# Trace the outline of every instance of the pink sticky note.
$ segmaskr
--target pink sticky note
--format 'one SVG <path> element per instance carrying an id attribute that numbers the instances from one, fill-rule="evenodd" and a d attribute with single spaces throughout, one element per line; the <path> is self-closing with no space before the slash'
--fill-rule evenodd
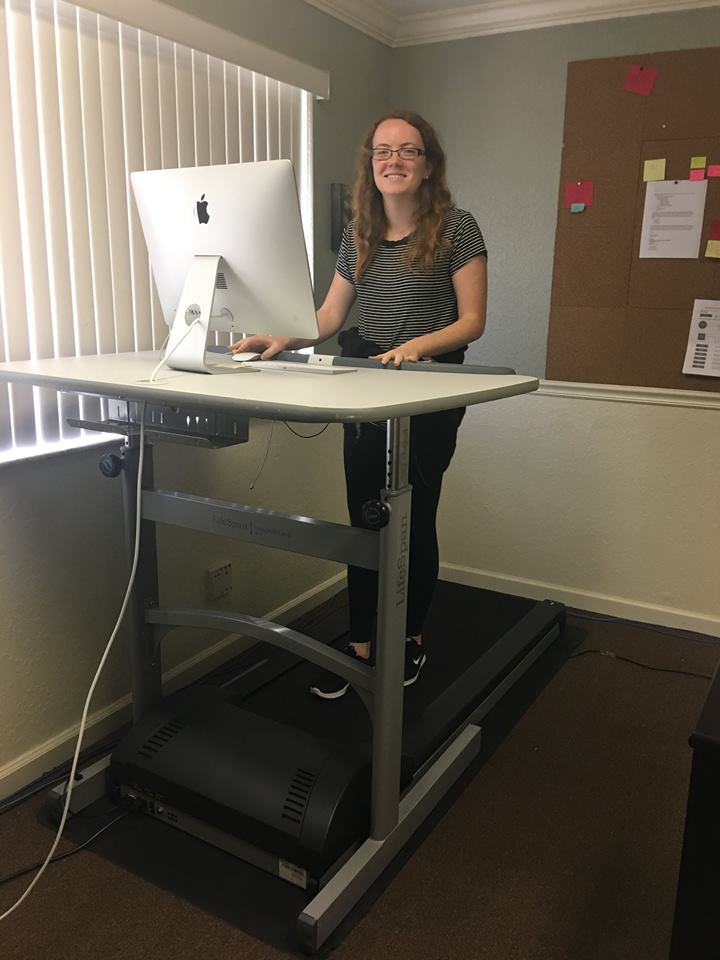
<path id="1" fill-rule="evenodd" d="M 649 96 L 653 89 L 657 76 L 658 72 L 656 68 L 649 67 L 636 64 L 632 64 L 629 69 L 624 84 L 624 90 L 630 92 L 644 96 Z"/>
<path id="2" fill-rule="evenodd" d="M 701 181 L 705 179 L 705 169 L 692 169 L 689 173 L 689 179 L 692 181 Z"/>
<path id="3" fill-rule="evenodd" d="M 564 207 L 569 208 L 575 203 L 582 203 L 587 207 L 593 204 L 593 181 L 573 181 L 565 184 L 564 191 Z"/>
<path id="4" fill-rule="evenodd" d="M 720 219 L 715 219 L 711 221 L 709 231 L 708 240 L 720 240 Z"/>
<path id="5" fill-rule="evenodd" d="M 720 164 L 710 164 L 707 168 L 707 177 L 720 177 Z"/>

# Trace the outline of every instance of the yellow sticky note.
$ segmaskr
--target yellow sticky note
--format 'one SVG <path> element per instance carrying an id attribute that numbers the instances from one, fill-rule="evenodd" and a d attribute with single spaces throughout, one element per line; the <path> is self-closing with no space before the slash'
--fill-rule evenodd
<path id="1" fill-rule="evenodd" d="M 720 240 L 710 240 L 707 244 L 706 252 L 705 253 L 705 257 L 712 258 L 720 258 Z"/>
<path id="2" fill-rule="evenodd" d="M 696 157 L 691 157 L 690 168 L 695 169 L 705 168 L 707 164 L 707 156 L 694 156 Z"/>
<path id="3" fill-rule="evenodd" d="M 666 162 L 665 158 L 646 160 L 644 164 L 643 180 L 646 182 L 651 181 L 659 181 L 665 179 Z"/>

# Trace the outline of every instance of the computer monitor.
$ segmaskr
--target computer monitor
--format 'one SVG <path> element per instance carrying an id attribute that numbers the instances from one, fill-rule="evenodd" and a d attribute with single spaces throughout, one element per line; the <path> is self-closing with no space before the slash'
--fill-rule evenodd
<path id="1" fill-rule="evenodd" d="M 136 172 L 130 175 L 161 306 L 170 331 L 165 357 L 169 367 L 212 373 L 206 354 L 209 330 L 231 331 L 239 337 L 245 332 L 313 339 L 319 334 L 293 167 L 289 159 Z"/>

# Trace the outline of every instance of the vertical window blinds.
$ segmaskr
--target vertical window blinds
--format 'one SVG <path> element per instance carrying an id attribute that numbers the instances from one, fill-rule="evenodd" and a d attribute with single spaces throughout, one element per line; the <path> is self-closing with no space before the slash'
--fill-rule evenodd
<path id="1" fill-rule="evenodd" d="M 131 193 L 129 173 L 135 170 L 284 158 L 294 162 L 308 247 L 311 251 L 311 96 L 300 89 L 58 0 L 5 0 L 0 3 L 0 179 L 3 195 L 0 223 L 0 361 L 153 349 L 161 347 L 168 333 L 153 285 L 143 236 Z M 57 395 L 54 391 L 0 383 L 0 457 L 8 459 L 50 444 L 77 442 L 81 432 L 65 425 L 66 417 L 90 419 L 99 413 L 99 400 Z"/>

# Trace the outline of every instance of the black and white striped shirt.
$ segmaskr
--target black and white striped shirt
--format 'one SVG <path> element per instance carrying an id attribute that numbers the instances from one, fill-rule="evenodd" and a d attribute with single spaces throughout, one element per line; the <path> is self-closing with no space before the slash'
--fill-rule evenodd
<path id="1" fill-rule="evenodd" d="M 431 268 L 408 268 L 406 261 L 407 246 L 411 239 L 381 242 L 361 281 L 355 282 L 356 254 L 352 221 L 344 229 L 336 268 L 338 273 L 354 285 L 359 309 L 359 331 L 362 337 L 379 345 L 385 350 L 397 347 L 414 338 L 443 329 L 458 319 L 457 302 L 451 276 L 475 256 L 487 256 L 485 244 L 476 220 L 470 213 L 454 207 L 448 213 L 442 237 L 450 241 Z"/>

